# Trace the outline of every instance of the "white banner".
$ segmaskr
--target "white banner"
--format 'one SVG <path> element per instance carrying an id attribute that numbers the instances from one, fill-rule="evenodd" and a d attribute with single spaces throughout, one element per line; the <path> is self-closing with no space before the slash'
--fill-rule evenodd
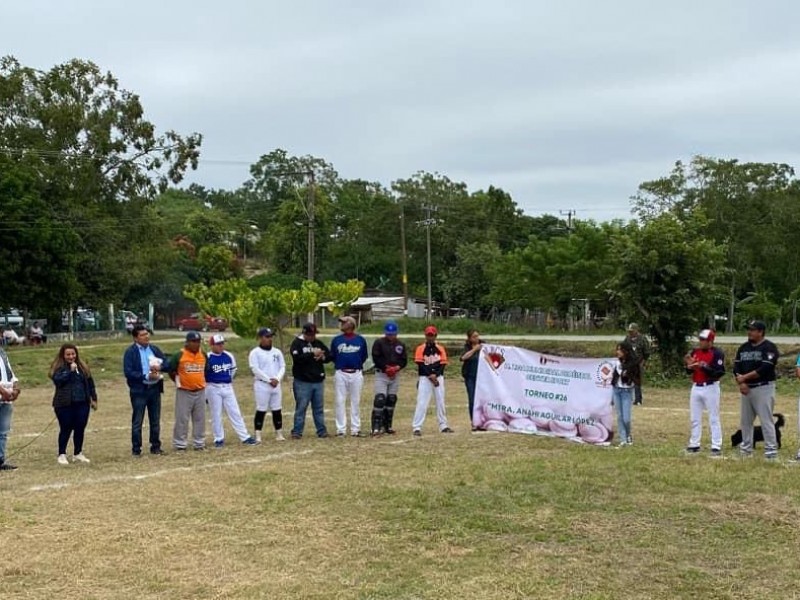
<path id="1" fill-rule="evenodd" d="M 613 438 L 612 379 L 614 364 L 613 359 L 588 359 L 556 357 L 514 347 L 483 344 L 478 371 L 473 418 L 473 426 L 494 431 L 505 431 L 563 437 L 575 441 L 596 444 L 609 444 Z"/>

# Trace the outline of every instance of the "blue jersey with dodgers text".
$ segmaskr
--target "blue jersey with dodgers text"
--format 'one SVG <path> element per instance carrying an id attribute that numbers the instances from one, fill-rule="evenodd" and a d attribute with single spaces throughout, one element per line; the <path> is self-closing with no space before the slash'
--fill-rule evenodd
<path id="1" fill-rule="evenodd" d="M 206 371 L 205 375 L 207 383 L 231 383 L 237 368 L 236 360 L 230 352 L 224 351 L 222 353 L 216 354 L 212 352 L 207 355 Z"/>
<path id="2" fill-rule="evenodd" d="M 351 369 L 362 369 L 364 364 L 368 357 L 368 347 L 365 338 L 357 334 L 346 335 L 345 333 L 337 336 L 332 340 L 331 347 L 331 356 L 336 370 Z"/>

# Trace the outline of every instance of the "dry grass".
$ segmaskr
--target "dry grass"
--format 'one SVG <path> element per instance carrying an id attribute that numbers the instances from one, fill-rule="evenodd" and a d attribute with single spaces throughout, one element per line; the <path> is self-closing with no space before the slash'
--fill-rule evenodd
<path id="1" fill-rule="evenodd" d="M 789 461 L 795 447 L 796 400 L 788 384 L 778 403 L 789 422 L 780 464 L 681 455 L 688 434 L 687 389 L 647 390 L 645 406 L 634 409 L 635 447 L 622 450 L 587 447 L 551 439 L 504 434 L 469 434 L 463 388 L 453 375 L 448 388 L 449 411 L 456 435 L 435 434 L 435 417 L 430 414 L 422 440 L 409 436 L 414 391 L 409 377 L 404 382 L 397 421 L 400 433 L 392 438 L 270 441 L 255 449 L 239 446 L 229 431 L 227 449 L 132 459 L 129 446 L 130 407 L 123 380 L 110 372 L 101 381 L 101 409 L 92 415 L 85 450 L 93 464 L 62 467 L 55 463 L 55 424 L 27 448 L 18 450 L 51 422 L 50 387 L 27 388 L 17 407 L 9 449 L 20 470 L 0 475 L 0 596 L 4 598 L 523 598 L 541 596 L 561 598 L 732 598 L 793 597 L 798 541 L 798 467 Z M 739 405 L 732 389 L 725 389 L 723 421 L 727 437 L 736 427 Z M 248 426 L 252 418 L 252 396 L 248 376 L 236 383 Z M 171 439 L 172 393 L 165 394 L 161 440 Z M 361 419 L 369 419 L 369 377 Z M 287 385 L 283 399 L 288 422 L 292 403 Z M 332 408 L 332 389 L 326 389 L 327 407 Z"/>

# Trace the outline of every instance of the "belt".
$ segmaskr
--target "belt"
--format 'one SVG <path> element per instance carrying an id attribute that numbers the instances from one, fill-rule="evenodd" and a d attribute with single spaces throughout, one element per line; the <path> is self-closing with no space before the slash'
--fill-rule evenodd
<path id="1" fill-rule="evenodd" d="M 764 381 L 766 382 L 751 383 L 745 382 L 750 388 L 759 387 L 767 385 L 772 384 L 775 382 L 773 381 Z"/>
<path id="2" fill-rule="evenodd" d="M 361 371 L 361 369 L 340 369 L 340 371 L 351 374 L 354 373 Z"/>
<path id="3" fill-rule="evenodd" d="M 719 382 L 717 381 L 708 381 L 704 382 L 695 382 L 694 385 L 698 387 L 703 387 L 717 384 Z"/>

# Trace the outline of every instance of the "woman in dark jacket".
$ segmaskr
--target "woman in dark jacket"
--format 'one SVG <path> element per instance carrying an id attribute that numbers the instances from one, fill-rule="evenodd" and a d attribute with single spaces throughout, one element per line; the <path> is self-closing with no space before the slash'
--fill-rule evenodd
<path id="1" fill-rule="evenodd" d="M 58 439 L 58 463 L 64 465 L 69 464 L 66 453 L 67 445 L 71 434 L 73 438 L 74 453 L 73 460 L 77 462 L 90 463 L 89 459 L 82 452 L 85 428 L 88 422 L 90 409 L 97 409 L 97 396 L 94 382 L 89 367 L 80 359 L 78 349 L 74 344 L 63 344 L 50 368 L 50 376 L 55 385 L 53 405 L 60 427 Z"/>
<path id="2" fill-rule="evenodd" d="M 475 398 L 477 374 L 482 343 L 478 330 L 471 329 L 467 331 L 466 337 L 467 337 L 463 352 L 460 358 L 462 364 L 462 368 L 461 372 L 465 383 L 468 399 L 468 409 L 471 425 L 473 422 L 474 402 Z M 481 429 L 472 424 L 472 432 L 477 431 Z"/>
<path id="3" fill-rule="evenodd" d="M 617 422 L 620 440 L 618 445 L 621 447 L 633 445 L 631 426 L 631 409 L 633 402 L 633 391 L 635 387 L 641 380 L 641 374 L 640 363 L 628 344 L 623 343 L 617 345 L 616 350 L 617 359 L 612 377 L 613 393 L 613 402 L 616 408 L 617 416 Z"/>

